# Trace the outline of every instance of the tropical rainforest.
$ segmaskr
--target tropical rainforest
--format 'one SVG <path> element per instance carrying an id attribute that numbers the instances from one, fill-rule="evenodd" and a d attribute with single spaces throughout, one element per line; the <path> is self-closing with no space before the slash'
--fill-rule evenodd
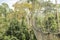
<path id="1" fill-rule="evenodd" d="M 0 40 L 37 40 L 37 39 L 36 35 L 34 31 L 37 31 L 42 30 L 42 32 L 47 33 L 56 33 L 56 34 L 60 33 L 60 4 L 57 4 L 57 0 L 56 2 L 55 0 L 56 4 L 52 3 L 50 0 L 46 1 L 42 0 L 28 0 L 25 2 L 20 3 L 20 1 L 19 1 L 14 4 L 13 5 L 13 9 L 11 9 L 7 3 L 2 3 L 0 6 Z"/>

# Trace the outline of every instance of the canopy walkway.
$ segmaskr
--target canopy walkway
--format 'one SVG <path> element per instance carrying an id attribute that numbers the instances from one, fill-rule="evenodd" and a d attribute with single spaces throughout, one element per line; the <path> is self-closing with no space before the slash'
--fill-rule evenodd
<path id="1" fill-rule="evenodd" d="M 45 7 L 45 10 L 42 10 L 43 11 L 41 15 L 41 11 L 40 11 L 42 8 L 40 8 L 40 10 L 37 10 L 37 12 L 35 14 L 34 20 L 32 20 L 32 27 L 33 27 L 33 31 L 34 31 L 35 35 L 36 36 L 37 40 L 60 40 L 60 25 L 59 24 L 60 21 L 59 21 L 58 5 L 57 5 L 57 0 L 55 0 L 56 1 L 56 9 L 55 9 L 56 11 L 52 10 L 57 13 L 52 13 L 54 15 L 54 18 L 51 19 L 49 18 L 50 17 L 49 15 L 51 14 L 51 12 L 50 11 L 51 11 L 51 8 L 49 9 L 49 6 Z M 36 21 L 37 17 L 39 17 L 38 15 L 40 15 L 41 16 L 44 13 L 46 12 L 46 14 L 44 14 L 46 16 L 43 19 L 44 20 L 43 23 L 39 24 L 40 25 L 40 27 L 37 26 L 36 24 L 38 24 L 38 23 L 36 23 L 37 20 Z M 56 26 L 57 27 L 57 32 L 52 32 L 52 30 L 50 28 L 53 24 L 50 26 L 50 24 L 51 22 L 49 22 L 49 21 L 53 20 L 53 19 L 56 20 L 56 24 L 55 25 L 58 25 Z M 46 23 L 44 23 L 44 21 L 46 21 L 46 17 L 48 21 L 47 21 L 47 26 L 46 27 L 48 27 L 46 31 L 43 31 L 43 27 L 41 27 L 41 24 L 42 24 L 42 26 L 44 26 L 45 27 L 44 25 L 46 24 Z M 48 15 L 46 15 L 48 13 Z M 55 19 L 55 17 L 57 18 Z M 47 10 L 50 10 L 50 11 Z M 48 4 L 49 5 L 49 4 Z M 50 12 L 50 13 L 49 13 Z M 43 17 L 43 16 L 42 16 Z M 51 17 L 52 17 L 52 16 Z M 40 21 L 41 21 L 41 20 Z"/>

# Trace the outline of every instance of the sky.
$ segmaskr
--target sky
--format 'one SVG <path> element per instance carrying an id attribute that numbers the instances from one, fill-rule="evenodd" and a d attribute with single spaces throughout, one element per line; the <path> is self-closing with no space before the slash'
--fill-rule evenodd
<path id="1" fill-rule="evenodd" d="M 57 0 L 57 3 L 60 4 L 60 0 Z M 55 0 L 50 0 L 54 3 L 55 3 Z"/>
<path id="2" fill-rule="evenodd" d="M 0 0 L 0 4 L 4 2 L 8 4 L 10 8 L 14 8 L 11 6 L 18 1 L 20 0 Z M 55 3 L 55 0 L 50 0 L 54 3 Z M 60 0 L 57 0 L 58 3 L 60 3 Z M 22 0 L 24 1 L 26 0 Z"/>
<path id="3" fill-rule="evenodd" d="M 18 1 L 20 0 L 0 0 L 0 5 L 3 3 L 7 3 L 11 9 L 12 7 L 13 9 L 12 5 Z"/>

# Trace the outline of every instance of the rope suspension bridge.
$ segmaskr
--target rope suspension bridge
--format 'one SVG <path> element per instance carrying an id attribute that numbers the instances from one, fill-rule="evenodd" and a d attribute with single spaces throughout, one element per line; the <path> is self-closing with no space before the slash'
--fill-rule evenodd
<path id="1" fill-rule="evenodd" d="M 37 11 L 37 13 L 35 14 L 35 17 L 31 19 L 32 28 L 34 32 L 37 39 L 37 40 L 60 40 L 60 36 L 57 36 L 60 35 L 60 26 L 59 26 L 59 13 L 58 13 L 58 5 L 57 5 L 57 0 L 54 1 L 56 2 L 56 14 L 55 17 L 56 17 L 56 24 L 57 24 L 57 27 L 58 29 L 57 32 L 52 32 L 52 31 L 50 31 L 51 29 L 49 28 L 49 26 L 50 25 L 49 22 L 46 23 L 48 24 L 48 28 L 47 28 L 47 31 L 46 31 L 45 32 L 43 31 L 43 27 L 37 27 L 37 25 L 36 25 L 37 23 L 36 23 L 37 20 L 36 20 L 36 18 L 39 14 L 41 15 L 41 13 L 38 13 L 42 11 L 40 9 L 39 12 Z M 44 18 L 44 21 L 45 21 L 46 17 L 49 18 L 45 15 L 46 17 Z M 33 9 L 35 6 L 33 5 Z M 42 23 L 40 24 L 41 25 L 41 24 L 43 25 Z M 44 12 L 44 10 L 42 10 Z M 33 14 L 34 12 L 32 12 Z M 53 19 L 50 19 L 53 20 Z M 34 0 L 33 1 L 34 2 Z M 33 10 L 33 11 L 35 11 Z M 49 6 L 48 7 L 49 7 Z M 48 9 L 47 10 L 48 10 Z M 47 12 L 47 11 L 46 12 Z M 43 13 L 42 13 L 43 14 Z M 32 14 L 31 14 L 32 15 Z M 49 14 L 48 15 L 49 15 Z"/>

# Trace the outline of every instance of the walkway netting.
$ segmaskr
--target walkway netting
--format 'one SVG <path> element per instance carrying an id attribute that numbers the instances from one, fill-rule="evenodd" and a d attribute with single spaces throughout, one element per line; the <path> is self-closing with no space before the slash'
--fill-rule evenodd
<path id="1" fill-rule="evenodd" d="M 53 4 L 51 0 L 44 1 L 44 0 L 39 1 L 35 0 L 33 0 L 33 9 L 34 9 L 32 13 L 33 13 L 32 16 L 33 14 L 32 21 L 33 29 L 36 36 L 37 40 L 60 40 L 60 11 L 59 10 L 60 8 L 58 3 L 57 0 L 55 0 L 55 4 L 54 2 Z"/>

